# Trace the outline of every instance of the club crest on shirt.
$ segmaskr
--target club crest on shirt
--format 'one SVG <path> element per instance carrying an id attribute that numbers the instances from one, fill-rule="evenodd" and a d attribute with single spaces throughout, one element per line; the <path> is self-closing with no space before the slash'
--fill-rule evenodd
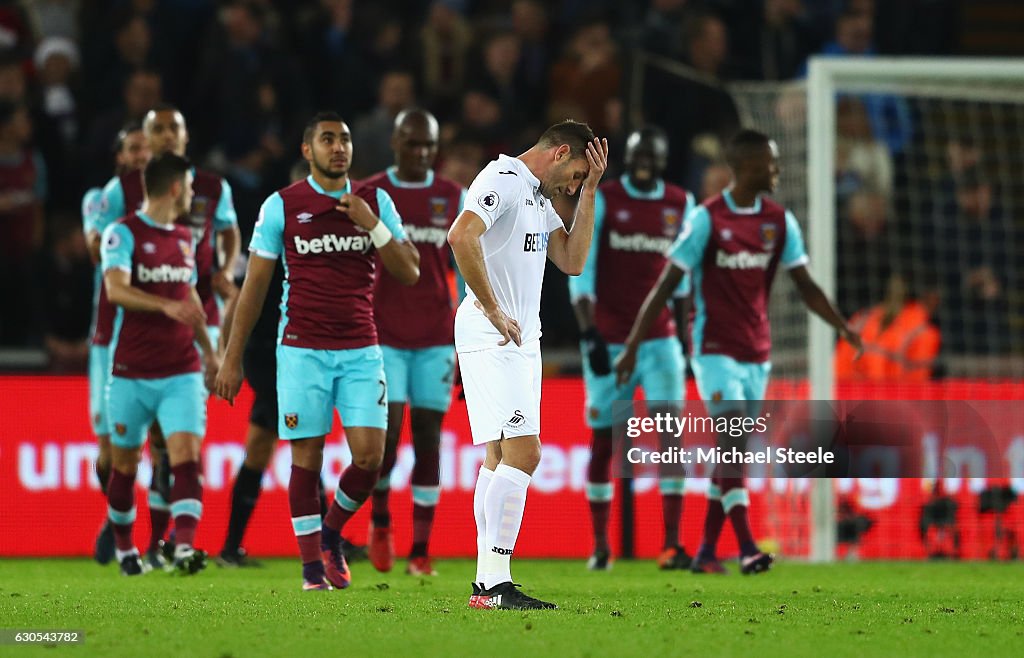
<path id="1" fill-rule="evenodd" d="M 125 423 L 116 423 L 114 427 L 115 431 L 118 435 L 125 435 L 127 429 Z"/>
<path id="2" fill-rule="evenodd" d="M 713 402 L 721 402 L 723 399 L 723 395 L 721 391 L 717 391 L 713 392 L 711 397 Z"/>
<path id="3" fill-rule="evenodd" d="M 667 207 L 662 209 L 662 218 L 665 235 L 675 235 L 678 231 L 678 227 L 682 217 L 680 210 L 676 208 Z"/>
<path id="4" fill-rule="evenodd" d="M 200 226 L 205 225 L 210 199 L 204 196 L 196 196 L 193 200 L 190 212 L 191 223 L 196 226 Z"/>
<path id="5" fill-rule="evenodd" d="M 441 197 L 432 197 L 430 200 L 430 205 L 431 223 L 440 226 L 447 225 L 448 221 L 449 202 L 447 198 Z"/>
<path id="6" fill-rule="evenodd" d="M 777 228 L 775 224 L 767 223 L 761 225 L 760 234 L 763 247 L 766 251 L 770 251 L 775 247 L 777 236 Z"/>
<path id="7" fill-rule="evenodd" d="M 142 246 L 144 253 L 151 255 L 156 253 L 156 245 L 151 242 L 144 242 Z"/>
<path id="8" fill-rule="evenodd" d="M 193 255 L 193 250 L 192 245 L 188 242 L 184 240 L 178 240 L 178 245 L 183 257 L 187 260 L 191 259 Z"/>
<path id="9" fill-rule="evenodd" d="M 284 420 L 286 427 L 290 429 L 294 429 L 297 427 L 299 420 L 298 413 L 286 413 L 284 416 Z"/>

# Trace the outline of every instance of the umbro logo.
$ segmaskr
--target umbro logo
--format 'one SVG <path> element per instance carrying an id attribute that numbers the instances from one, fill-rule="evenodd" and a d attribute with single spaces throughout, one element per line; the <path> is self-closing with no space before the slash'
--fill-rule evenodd
<path id="1" fill-rule="evenodd" d="M 505 424 L 513 428 L 518 427 L 525 422 L 525 417 L 521 411 L 517 409 L 514 414 Z M 498 550 L 496 547 L 494 550 Z"/>
<path id="2" fill-rule="evenodd" d="M 304 212 L 297 215 L 297 219 L 299 223 L 308 223 L 312 221 L 313 215 L 307 212 Z"/>
<path id="3" fill-rule="evenodd" d="M 142 246 L 144 253 L 152 255 L 156 253 L 156 245 L 150 242 L 145 242 Z"/>

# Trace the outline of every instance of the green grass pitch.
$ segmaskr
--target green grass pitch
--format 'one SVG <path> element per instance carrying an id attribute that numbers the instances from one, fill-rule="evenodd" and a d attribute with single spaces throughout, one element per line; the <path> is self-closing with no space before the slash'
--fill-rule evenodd
<path id="1" fill-rule="evenodd" d="M 658 572 L 651 562 L 618 562 L 610 573 L 588 573 L 582 562 L 517 560 L 513 565 L 514 577 L 528 586 L 525 591 L 560 604 L 558 611 L 479 611 L 466 608 L 474 564 L 464 560 L 438 562 L 440 577 L 428 579 L 406 577 L 401 560 L 391 574 L 378 574 L 365 562 L 353 565 L 354 586 L 344 591 L 302 593 L 295 560 L 272 560 L 259 569 L 225 570 L 212 565 L 193 578 L 154 573 L 131 579 L 121 577 L 114 566 L 100 567 L 86 560 L 4 560 L 0 562 L 0 628 L 81 629 L 87 634 L 84 645 L 53 648 L 0 646 L 0 655 L 195 656 L 452 656 L 474 654 L 501 656 L 738 656 L 926 656 L 1019 655 L 1024 643 L 1024 609 L 1021 605 L 1021 566 L 1014 564 L 871 563 L 826 565 L 780 564 L 771 573 L 755 576 L 697 576 L 684 572 Z"/>

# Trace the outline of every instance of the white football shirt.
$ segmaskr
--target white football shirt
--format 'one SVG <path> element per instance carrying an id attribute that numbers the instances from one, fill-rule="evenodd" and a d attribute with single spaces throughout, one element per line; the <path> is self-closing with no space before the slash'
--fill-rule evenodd
<path id="1" fill-rule="evenodd" d="M 564 230 L 563 222 L 548 199 L 539 193 L 540 182 L 524 163 L 516 158 L 500 155 L 480 172 L 466 193 L 464 208 L 478 215 L 487 226 L 480 239 L 487 274 L 499 307 L 520 325 L 523 343 L 538 340 L 541 335 L 539 309 L 549 234 L 556 230 Z M 496 348 L 502 337 L 475 304 L 476 297 L 467 285 L 465 298 L 457 311 L 455 325 L 456 351 L 465 352 Z"/>

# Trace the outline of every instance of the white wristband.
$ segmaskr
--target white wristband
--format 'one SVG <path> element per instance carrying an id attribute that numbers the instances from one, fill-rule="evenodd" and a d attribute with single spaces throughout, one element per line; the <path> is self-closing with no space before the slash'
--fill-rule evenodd
<path id="1" fill-rule="evenodd" d="M 374 247 L 379 249 L 392 240 L 393 236 L 391 232 L 384 222 L 379 220 L 375 227 L 369 231 L 369 235 L 373 243 Z"/>

